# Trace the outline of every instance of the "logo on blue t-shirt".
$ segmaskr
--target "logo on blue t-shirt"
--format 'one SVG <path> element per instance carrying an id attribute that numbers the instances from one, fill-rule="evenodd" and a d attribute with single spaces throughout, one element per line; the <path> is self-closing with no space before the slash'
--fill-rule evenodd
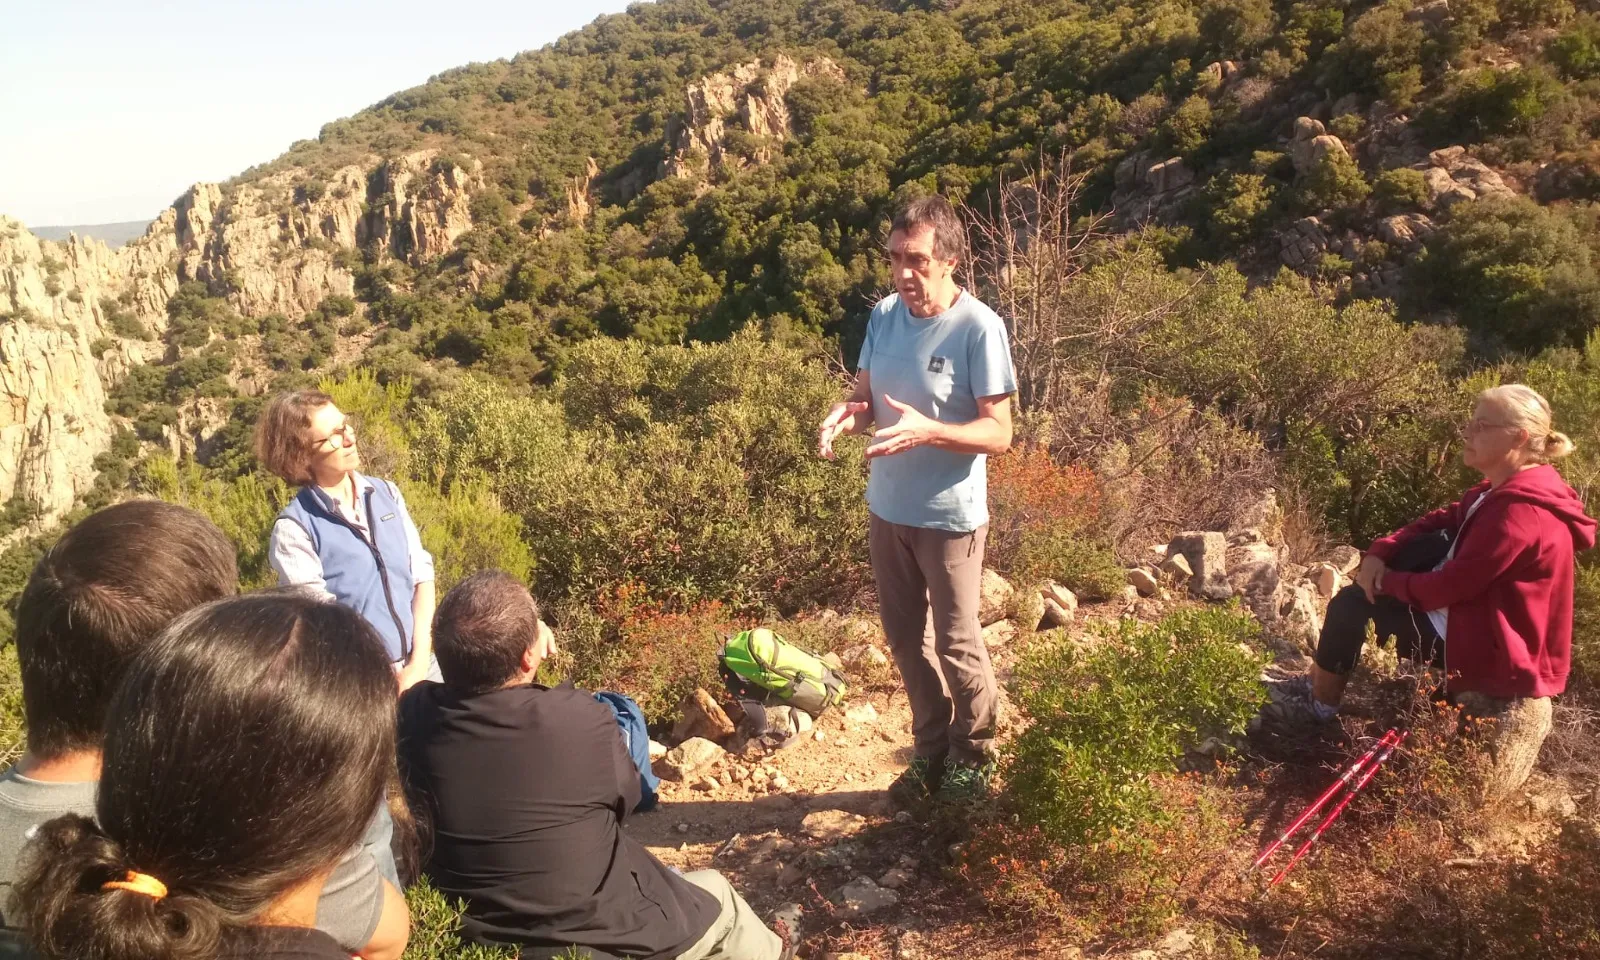
<path id="1" fill-rule="evenodd" d="M 930 358 L 928 366 L 928 372 L 937 374 L 943 372 L 948 358 L 938 356 L 934 356 Z"/>

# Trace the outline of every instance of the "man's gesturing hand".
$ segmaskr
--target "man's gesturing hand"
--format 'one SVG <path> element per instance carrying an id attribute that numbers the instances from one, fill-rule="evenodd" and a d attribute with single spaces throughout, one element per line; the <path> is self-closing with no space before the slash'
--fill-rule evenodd
<path id="1" fill-rule="evenodd" d="M 866 457 L 872 458 L 897 454 L 928 443 L 936 438 L 940 426 L 939 422 L 929 418 L 912 406 L 900 402 L 885 393 L 884 398 L 886 405 L 900 413 L 898 421 L 891 426 L 877 430 L 865 452 Z"/>
<path id="2" fill-rule="evenodd" d="M 859 414 L 866 412 L 870 409 L 870 403 L 862 401 L 836 403 L 822 423 L 819 433 L 818 454 L 827 459 L 834 459 L 833 441 L 841 432 L 846 432 L 854 426 L 854 418 Z"/>

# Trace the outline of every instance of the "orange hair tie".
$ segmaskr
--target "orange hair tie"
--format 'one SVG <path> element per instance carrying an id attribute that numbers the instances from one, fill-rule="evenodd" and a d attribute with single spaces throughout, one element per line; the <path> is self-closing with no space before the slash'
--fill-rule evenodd
<path id="1" fill-rule="evenodd" d="M 102 890 L 120 889 L 150 897 L 156 901 L 168 896 L 168 890 L 164 883 L 151 875 L 129 870 L 124 880 L 107 882 L 102 885 Z"/>

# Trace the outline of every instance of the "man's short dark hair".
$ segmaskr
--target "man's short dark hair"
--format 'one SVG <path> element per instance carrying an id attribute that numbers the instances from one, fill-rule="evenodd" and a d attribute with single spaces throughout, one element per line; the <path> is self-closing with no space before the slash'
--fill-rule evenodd
<path id="1" fill-rule="evenodd" d="M 111 506 L 89 516 L 66 533 L 36 565 L 17 605 L 16 633 L 29 751 L 50 759 L 75 750 L 99 749 L 103 741 L 105 718 L 112 696 L 134 655 L 179 615 L 203 604 L 238 592 L 236 548 L 216 526 L 194 510 L 154 500 L 137 500 Z"/>
<path id="2" fill-rule="evenodd" d="M 447 593 L 437 608 L 433 627 L 434 649 L 446 687 L 462 697 L 487 692 L 504 686 L 519 674 L 523 655 L 538 638 L 540 612 L 536 600 L 519 580 L 500 570 L 487 570 L 468 576 Z"/>
<path id="3" fill-rule="evenodd" d="M 965 259 L 967 245 L 965 227 L 952 205 L 941 195 L 933 194 L 918 197 L 904 204 L 896 213 L 891 224 L 891 234 L 895 231 L 910 233 L 930 226 L 933 230 L 933 254 L 939 259 L 961 261 Z"/>

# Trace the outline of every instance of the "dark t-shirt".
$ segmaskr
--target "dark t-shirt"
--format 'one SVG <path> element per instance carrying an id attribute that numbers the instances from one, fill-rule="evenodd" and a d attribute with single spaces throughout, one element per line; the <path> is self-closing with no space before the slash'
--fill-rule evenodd
<path id="1" fill-rule="evenodd" d="M 619 827 L 640 798 L 640 776 L 623 745 L 611 710 L 572 687 L 521 686 L 460 698 L 439 683 L 423 682 L 410 689 L 400 703 L 400 759 L 412 804 L 430 820 L 434 843 L 425 871 L 441 892 L 466 901 L 465 933 L 472 939 L 549 947 L 574 944 L 628 957 L 671 958 L 683 953 L 709 929 L 720 911 L 715 898 L 677 876 Z"/>
<path id="2" fill-rule="evenodd" d="M 277 958 L 281 960 L 350 960 L 350 953 L 342 949 L 332 937 L 318 930 L 298 927 L 261 926 L 248 928 L 225 935 L 218 953 L 219 960 L 254 958 Z"/>

